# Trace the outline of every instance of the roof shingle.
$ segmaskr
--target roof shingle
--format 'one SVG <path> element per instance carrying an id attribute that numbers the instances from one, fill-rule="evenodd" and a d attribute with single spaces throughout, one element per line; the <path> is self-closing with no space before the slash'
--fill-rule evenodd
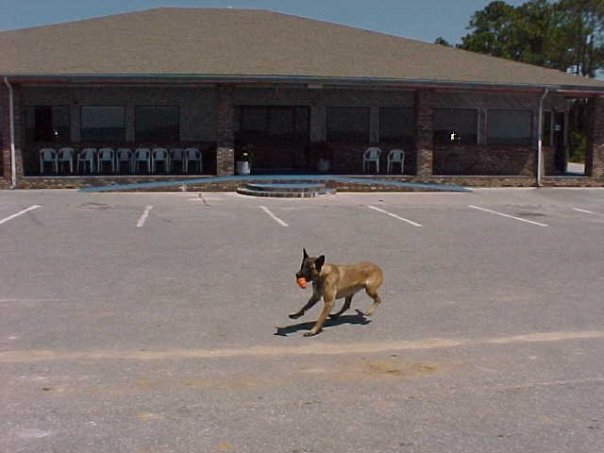
<path id="1" fill-rule="evenodd" d="M 442 46 L 315 20 L 262 10 L 179 8 L 160 8 L 54 25 L 0 32 L 0 76 L 138 76 L 213 77 L 323 79 L 341 79 L 373 82 L 478 84 L 528 87 L 545 86 L 604 91 L 604 83 L 552 70 Z"/>

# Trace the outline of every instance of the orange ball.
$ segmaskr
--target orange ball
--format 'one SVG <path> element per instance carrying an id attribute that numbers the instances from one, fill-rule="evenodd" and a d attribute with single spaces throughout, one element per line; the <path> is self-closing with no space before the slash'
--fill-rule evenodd
<path id="1" fill-rule="evenodd" d="M 300 288 L 305 289 L 306 287 L 306 279 L 303 277 L 299 277 L 301 278 L 297 278 L 296 282 Z"/>

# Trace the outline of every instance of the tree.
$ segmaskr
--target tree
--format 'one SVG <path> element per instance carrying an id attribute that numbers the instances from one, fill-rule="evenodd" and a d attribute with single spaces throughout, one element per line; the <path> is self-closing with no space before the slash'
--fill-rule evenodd
<path id="1" fill-rule="evenodd" d="M 519 6 L 514 7 L 502 1 L 492 1 L 484 9 L 473 13 L 467 28 L 471 32 L 462 38 L 461 48 L 473 51 L 575 73 L 593 78 L 598 69 L 604 68 L 604 0 L 561 0 L 554 2 L 543 0 L 530 0 Z"/>
<path id="2" fill-rule="evenodd" d="M 515 8 L 502 1 L 493 1 L 486 6 L 483 10 L 475 12 L 472 16 L 468 28 L 473 31 L 462 38 L 462 43 L 460 47 L 467 50 L 510 59 L 517 59 L 516 44 L 512 31 L 513 25 L 516 21 L 515 16 Z"/>
<path id="3" fill-rule="evenodd" d="M 452 45 L 444 38 L 439 36 L 435 41 L 434 44 L 437 44 L 442 45 L 448 47 L 452 47 Z"/>
<path id="4" fill-rule="evenodd" d="M 604 69 L 604 0 L 530 0 L 515 8 L 502 1 L 492 1 L 484 9 L 473 13 L 467 28 L 471 32 L 462 38 L 461 48 L 472 51 L 542 66 L 589 77 L 595 77 L 599 70 Z M 584 148 L 588 112 L 586 99 L 574 99 L 570 110 L 569 121 L 571 157 L 581 159 L 580 150 Z"/>
<path id="5" fill-rule="evenodd" d="M 589 77 L 594 77 L 597 70 L 604 67 L 604 0 L 560 0 L 555 6 L 558 18 L 561 42 L 566 46 L 566 62 L 574 73 Z"/>

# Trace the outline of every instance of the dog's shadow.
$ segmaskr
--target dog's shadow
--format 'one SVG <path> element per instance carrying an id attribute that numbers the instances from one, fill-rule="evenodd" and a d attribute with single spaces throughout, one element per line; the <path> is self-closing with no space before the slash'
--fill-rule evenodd
<path id="1" fill-rule="evenodd" d="M 328 318 L 323 325 L 323 329 L 344 324 L 355 325 L 368 325 L 372 320 L 364 316 L 361 312 L 357 311 L 357 314 L 353 315 L 342 315 L 336 318 Z M 301 330 L 311 330 L 316 321 L 312 321 L 304 322 L 291 325 L 284 327 L 276 327 L 277 330 L 274 335 L 283 336 L 288 336 L 289 334 L 297 332 Z"/>

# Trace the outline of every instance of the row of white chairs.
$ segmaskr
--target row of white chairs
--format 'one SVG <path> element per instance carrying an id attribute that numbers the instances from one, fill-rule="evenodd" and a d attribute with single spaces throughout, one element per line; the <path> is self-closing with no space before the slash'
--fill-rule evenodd
<path id="1" fill-rule="evenodd" d="M 376 173 L 380 173 L 380 157 L 383 151 L 378 147 L 368 147 L 363 154 L 363 172 L 366 172 L 369 167 L 374 163 Z M 391 149 L 387 155 L 387 173 L 391 173 L 395 164 L 399 164 L 401 174 L 404 174 L 404 168 L 405 152 L 400 149 Z"/>
<path id="2" fill-rule="evenodd" d="M 167 173 L 172 172 L 178 163 L 183 173 L 188 173 L 190 169 L 201 173 L 203 169 L 201 151 L 195 147 L 169 149 L 161 147 L 151 148 L 140 147 L 133 150 L 129 148 L 119 148 L 115 149 L 110 147 L 94 148 L 84 148 L 76 154 L 74 147 L 64 147 L 57 149 L 48 147 L 40 149 L 40 174 L 43 174 L 49 165 L 57 173 L 64 170 L 65 166 L 69 168 L 69 173 L 74 174 L 74 157 L 76 161 L 76 172 L 100 173 L 111 168 L 111 173 L 120 173 L 123 168 L 127 167 L 129 173 L 138 173 L 143 169 L 149 173 L 156 173 L 159 168 Z"/>

